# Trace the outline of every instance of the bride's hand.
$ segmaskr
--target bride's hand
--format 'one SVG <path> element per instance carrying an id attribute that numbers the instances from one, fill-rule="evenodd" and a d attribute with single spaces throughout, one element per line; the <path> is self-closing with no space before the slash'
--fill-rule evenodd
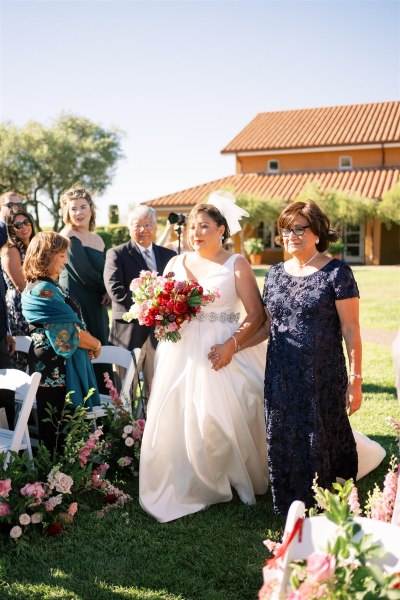
<path id="1" fill-rule="evenodd" d="M 216 371 L 228 365 L 231 361 L 233 355 L 235 351 L 235 345 L 233 340 L 234 339 L 230 338 L 222 344 L 217 344 L 212 346 L 208 355 L 208 358 L 212 364 L 212 369 Z"/>

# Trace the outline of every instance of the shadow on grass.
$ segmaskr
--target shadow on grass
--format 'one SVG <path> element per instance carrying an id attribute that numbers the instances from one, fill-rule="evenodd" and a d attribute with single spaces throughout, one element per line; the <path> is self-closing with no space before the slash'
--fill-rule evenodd
<path id="1" fill-rule="evenodd" d="M 363 393 L 366 394 L 384 394 L 382 393 L 390 394 L 396 397 L 396 390 L 395 386 L 389 386 L 372 383 L 367 383 L 369 384 L 363 384 Z"/>

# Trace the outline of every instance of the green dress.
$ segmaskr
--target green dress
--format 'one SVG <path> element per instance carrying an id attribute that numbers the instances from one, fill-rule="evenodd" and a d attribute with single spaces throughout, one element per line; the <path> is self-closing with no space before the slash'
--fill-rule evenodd
<path id="1" fill-rule="evenodd" d="M 101 305 L 101 300 L 106 291 L 104 284 L 103 273 L 105 261 L 105 250 L 101 251 L 83 245 L 77 237 L 73 236 L 70 239 L 70 247 L 68 251 L 68 261 L 61 274 L 59 280 L 60 285 L 67 289 L 72 297 L 79 303 L 83 319 L 90 334 L 99 339 L 102 345 L 107 345 L 109 336 L 109 324 L 107 308 Z M 106 392 L 104 381 L 104 371 L 112 375 L 112 365 L 105 365 L 101 364 L 94 367 L 100 393 Z"/>

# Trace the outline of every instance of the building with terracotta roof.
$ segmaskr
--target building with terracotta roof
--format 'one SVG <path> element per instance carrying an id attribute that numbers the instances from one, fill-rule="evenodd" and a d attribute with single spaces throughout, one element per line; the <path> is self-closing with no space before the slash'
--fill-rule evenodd
<path id="1" fill-rule="evenodd" d="M 317 183 L 322 190 L 334 189 L 363 196 L 377 201 L 400 180 L 400 101 L 260 113 L 221 151 L 225 154 L 235 154 L 236 174 L 146 202 L 161 214 L 166 214 L 170 211 L 188 213 L 195 204 L 204 201 L 213 190 L 229 187 L 237 196 L 248 194 L 264 199 L 278 198 L 288 202 L 294 201 L 309 183 Z M 355 225 L 346 225 L 341 233 L 345 243 L 344 259 L 354 264 L 398 264 L 400 260 L 400 226 L 395 224 L 388 228 L 375 218 Z M 260 223 L 256 234 L 263 236 L 265 245 L 264 262 L 272 263 L 282 259 L 282 252 L 274 243 L 274 223 Z"/>

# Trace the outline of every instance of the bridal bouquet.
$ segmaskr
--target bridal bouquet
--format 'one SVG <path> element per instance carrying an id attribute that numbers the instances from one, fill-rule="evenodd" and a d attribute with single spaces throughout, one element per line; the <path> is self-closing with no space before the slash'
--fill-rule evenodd
<path id="1" fill-rule="evenodd" d="M 129 311 L 122 316 L 125 321 L 130 322 L 134 319 L 138 319 L 140 325 L 155 326 L 155 335 L 158 340 L 177 342 L 181 337 L 179 330 L 184 323 L 190 321 L 198 315 L 202 307 L 214 301 L 219 295 L 217 290 L 205 292 L 198 282 L 192 281 L 178 281 L 173 278 L 174 273 L 169 273 L 164 277 L 148 271 L 140 271 L 140 277 L 132 281 L 130 287 L 132 293 L 133 303 Z"/>

